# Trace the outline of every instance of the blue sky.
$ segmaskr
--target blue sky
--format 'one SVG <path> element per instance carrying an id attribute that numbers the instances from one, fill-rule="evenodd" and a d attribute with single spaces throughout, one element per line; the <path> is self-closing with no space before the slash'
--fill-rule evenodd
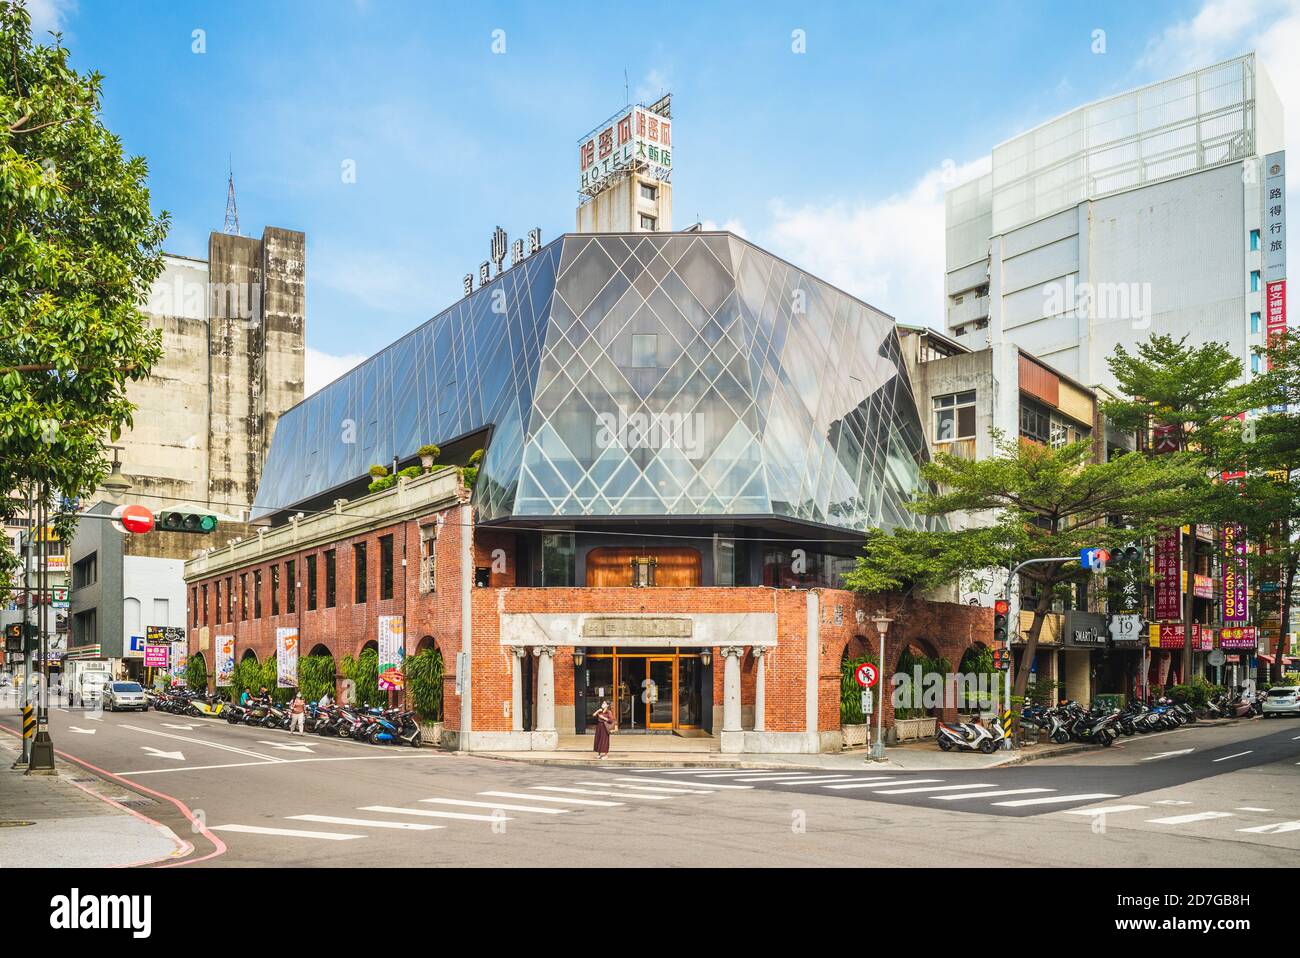
<path id="1" fill-rule="evenodd" d="M 1290 62 L 1300 44 L 1298 0 L 1157 0 L 1079 3 L 677 2 L 416 3 L 364 0 L 168 3 L 143 0 L 28 0 L 39 27 L 59 26 L 77 67 L 105 74 L 104 118 L 132 152 L 148 157 L 153 204 L 173 215 L 167 251 L 204 258 L 208 231 L 223 225 L 228 156 L 234 167 L 242 233 L 256 235 L 268 224 L 307 232 L 309 387 L 318 386 L 459 297 L 462 275 L 487 258 L 492 228 L 500 223 L 513 238 L 538 225 L 545 241 L 574 226 L 577 139 L 624 103 L 624 70 L 633 101 L 674 93 L 674 226 L 700 221 L 730 227 L 908 322 L 941 324 L 942 190 L 979 170 L 994 143 L 1081 103 L 1252 48 L 1259 48 L 1297 127 L 1300 75 Z M 492 53 L 494 30 L 504 30 L 505 53 Z M 806 53 L 792 52 L 794 30 L 806 35 Z M 1105 53 L 1093 53 L 1095 30 L 1104 30 Z M 343 182 L 347 162 L 355 164 L 356 182 Z"/>

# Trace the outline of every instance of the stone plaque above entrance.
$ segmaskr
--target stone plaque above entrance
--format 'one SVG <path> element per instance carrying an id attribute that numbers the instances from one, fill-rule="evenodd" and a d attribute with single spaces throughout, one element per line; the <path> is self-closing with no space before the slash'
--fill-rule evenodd
<path id="1" fill-rule="evenodd" d="M 583 621 L 581 633 L 584 639 L 608 639 L 612 640 L 645 638 L 664 639 L 689 639 L 693 633 L 693 621 L 687 618 L 627 617 L 599 616 L 588 617 Z"/>

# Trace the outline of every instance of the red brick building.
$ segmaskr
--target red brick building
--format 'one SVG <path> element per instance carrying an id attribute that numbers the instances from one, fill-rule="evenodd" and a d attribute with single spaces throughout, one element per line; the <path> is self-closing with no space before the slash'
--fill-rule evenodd
<path id="1" fill-rule="evenodd" d="M 590 717 L 602 700 L 610 702 L 619 717 L 619 733 L 672 733 L 711 736 L 724 752 L 829 751 L 840 749 L 840 663 L 879 646 L 873 616 L 879 608 L 891 614 L 885 663 L 892 664 L 903 646 L 956 663 L 992 630 L 987 609 L 887 596 L 865 598 L 841 589 L 622 584 L 551 587 L 520 586 L 521 536 L 490 527 L 474 528 L 471 496 L 456 470 L 442 470 L 313 515 L 305 515 L 187 563 L 190 655 L 202 655 L 211 675 L 218 638 L 233 636 L 236 659 L 275 657 L 277 630 L 295 629 L 303 655 L 355 656 L 377 643 L 379 616 L 402 616 L 407 654 L 435 646 L 446 661 L 444 705 L 447 744 L 469 750 L 555 749 L 561 737 L 591 732 Z M 597 561 L 586 569 L 586 583 L 612 574 Z M 893 725 L 892 707 L 886 700 L 885 724 Z"/>

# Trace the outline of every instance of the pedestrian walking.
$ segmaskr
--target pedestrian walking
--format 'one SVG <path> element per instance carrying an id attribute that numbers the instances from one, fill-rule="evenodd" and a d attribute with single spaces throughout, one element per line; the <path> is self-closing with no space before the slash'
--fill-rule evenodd
<path id="1" fill-rule="evenodd" d="M 306 707 L 305 701 L 299 692 L 296 692 L 290 707 L 290 713 L 291 719 L 290 728 L 291 734 L 305 734 L 304 728 Z"/>
<path id="2" fill-rule="evenodd" d="M 603 701 L 594 715 L 596 722 L 594 749 L 598 754 L 600 759 L 606 758 L 610 748 L 610 738 L 613 719 L 608 701 Z"/>

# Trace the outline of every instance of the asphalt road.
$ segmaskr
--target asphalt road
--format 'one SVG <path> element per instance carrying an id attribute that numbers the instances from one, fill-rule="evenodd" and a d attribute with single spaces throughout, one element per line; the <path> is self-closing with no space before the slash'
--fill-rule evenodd
<path id="1" fill-rule="evenodd" d="M 1121 740 L 1113 748 L 987 771 L 877 772 L 864 762 L 862 771 L 574 768 L 454 756 L 431 749 L 401 749 L 255 729 L 152 712 L 95 715 L 54 710 L 50 726 L 58 750 L 115 776 L 106 793 L 168 826 L 195 844 L 191 867 L 308 865 L 427 866 L 892 866 L 927 865 L 1286 866 L 1300 849 L 1300 719 L 1256 720 Z M 0 721 L 15 728 L 16 715 L 6 712 Z M 190 810 L 203 827 L 194 826 L 179 806 Z"/>

